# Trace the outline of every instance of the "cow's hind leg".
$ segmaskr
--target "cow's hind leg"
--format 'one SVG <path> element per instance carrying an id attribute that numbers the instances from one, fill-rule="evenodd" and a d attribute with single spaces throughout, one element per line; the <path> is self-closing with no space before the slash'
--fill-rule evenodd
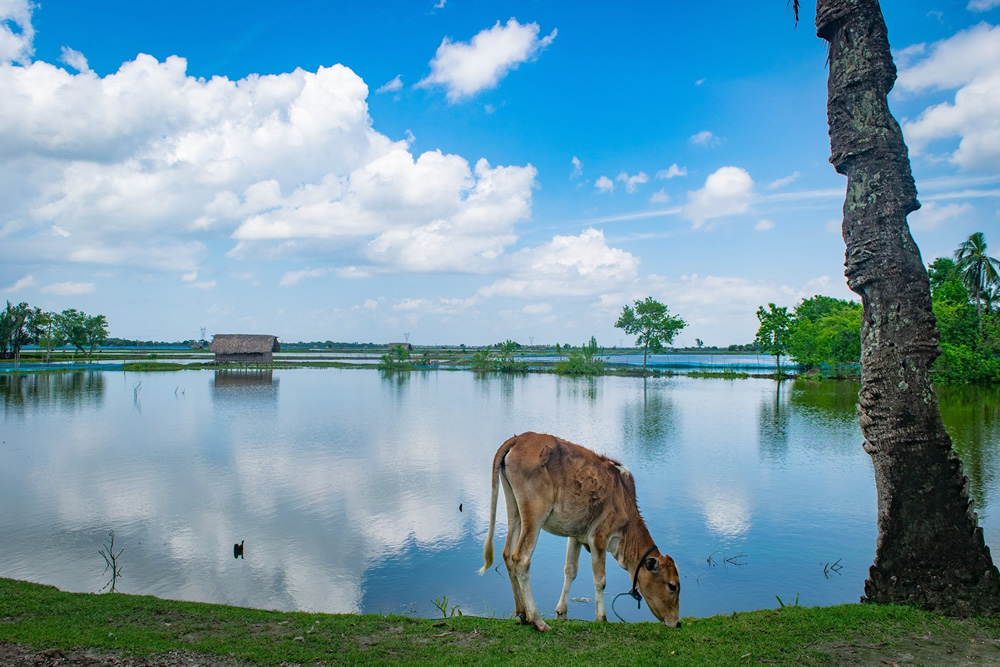
<path id="1" fill-rule="evenodd" d="M 505 478 L 501 476 L 507 508 L 508 528 L 502 555 L 508 574 L 515 602 L 515 615 L 519 617 L 522 623 L 527 623 L 521 591 L 512 558 L 512 554 L 520 536 L 521 530 L 521 519 L 516 500 L 510 485 Z"/>
<path id="2" fill-rule="evenodd" d="M 530 585 L 530 560 L 537 542 L 540 530 L 545 518 L 546 509 L 531 507 L 531 500 L 519 503 L 518 509 L 520 513 L 521 527 L 517 542 L 510 556 L 514 572 L 512 578 L 516 575 L 517 581 L 520 591 L 524 614 L 523 618 L 525 622 L 533 624 L 540 631 L 550 630 L 549 626 L 542 620 L 534 601 Z"/>
<path id="3" fill-rule="evenodd" d="M 579 556 L 582 544 L 573 537 L 569 537 L 567 545 L 566 560 L 564 571 L 565 578 L 561 594 L 556 609 L 557 618 L 563 619 L 567 618 L 569 593 L 571 585 L 577 576 Z"/>
<path id="4" fill-rule="evenodd" d="M 604 593 L 606 582 L 606 563 L 605 550 L 592 545 L 591 555 L 595 592 L 595 621 L 607 621 L 604 599 Z"/>

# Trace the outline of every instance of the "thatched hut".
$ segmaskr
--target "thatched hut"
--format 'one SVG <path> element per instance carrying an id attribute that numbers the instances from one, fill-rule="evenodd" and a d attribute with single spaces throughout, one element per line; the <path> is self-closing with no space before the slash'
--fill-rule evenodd
<path id="1" fill-rule="evenodd" d="M 273 353 L 281 351 L 280 345 L 276 336 L 270 335 L 248 334 L 216 334 L 209 348 L 215 355 L 215 363 L 270 364 L 273 360 Z"/>

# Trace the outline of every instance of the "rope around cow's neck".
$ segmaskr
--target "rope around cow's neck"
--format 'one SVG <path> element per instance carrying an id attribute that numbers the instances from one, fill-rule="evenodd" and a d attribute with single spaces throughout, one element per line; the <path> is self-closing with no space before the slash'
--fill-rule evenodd
<path id="1" fill-rule="evenodd" d="M 617 599 L 623 595 L 628 595 L 637 601 L 637 609 L 641 607 L 642 597 L 637 588 L 638 574 L 645 560 L 656 548 L 655 542 L 639 560 L 634 573 L 632 586 L 631 590 L 626 593 L 621 593 L 615 596 L 612 601 L 612 610 L 621 622 L 626 622 L 617 612 L 614 606 Z"/>

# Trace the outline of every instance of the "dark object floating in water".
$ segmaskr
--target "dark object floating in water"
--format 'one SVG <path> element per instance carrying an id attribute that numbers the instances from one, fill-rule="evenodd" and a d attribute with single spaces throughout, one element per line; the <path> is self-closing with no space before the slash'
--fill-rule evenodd
<path id="1" fill-rule="evenodd" d="M 459 511 L 462 512 L 462 503 L 460 503 L 459 507 Z"/>
<path id="2" fill-rule="evenodd" d="M 234 558 L 244 558 L 244 544 L 245 540 L 241 540 L 241 542 L 237 544 L 234 544 Z"/>

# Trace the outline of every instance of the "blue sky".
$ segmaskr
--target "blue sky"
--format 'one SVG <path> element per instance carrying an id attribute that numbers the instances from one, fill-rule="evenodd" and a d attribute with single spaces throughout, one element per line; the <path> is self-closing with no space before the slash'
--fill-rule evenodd
<path id="1" fill-rule="evenodd" d="M 725 345 L 753 340 L 759 304 L 792 305 L 814 293 L 852 299 L 845 285 L 839 227 L 845 182 L 827 162 L 825 44 L 814 35 L 811 4 L 796 28 L 785 2 L 652 3 L 442 1 L 241 3 L 28 2 L 0 1 L 0 298 L 53 310 L 72 307 L 107 316 L 114 336 L 169 340 L 232 332 L 276 333 L 282 340 L 395 341 L 407 334 L 414 344 L 581 343 L 593 335 L 604 346 L 631 343 L 613 324 L 625 303 L 652 295 L 689 323 L 675 343 Z M 900 75 L 889 103 L 904 128 L 923 209 L 909 219 L 925 261 L 948 254 L 973 231 L 1000 243 L 1000 0 L 882 2 Z"/>

